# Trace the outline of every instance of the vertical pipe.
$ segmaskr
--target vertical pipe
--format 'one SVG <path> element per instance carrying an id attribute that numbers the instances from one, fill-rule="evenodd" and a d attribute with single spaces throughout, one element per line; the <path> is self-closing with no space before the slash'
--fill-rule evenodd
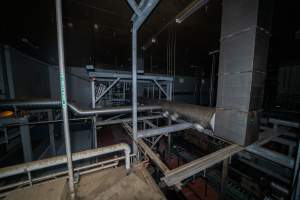
<path id="1" fill-rule="evenodd" d="M 132 30 L 132 111 L 133 129 L 133 153 L 137 155 L 137 159 L 138 157 L 138 151 L 137 146 L 135 142 L 137 139 L 137 31 L 134 27 Z"/>
<path id="2" fill-rule="evenodd" d="M 61 100 L 62 108 L 63 121 L 65 140 L 66 151 L 67 157 L 67 161 L 69 180 L 69 187 L 71 198 L 71 199 L 75 199 L 74 182 L 73 172 L 72 159 L 71 149 L 70 138 L 70 134 L 68 117 L 67 98 L 66 84 L 65 77 L 65 71 L 64 54 L 63 33 L 62 15 L 62 11 L 61 0 L 56 0 L 56 16 L 57 30 L 58 48 L 59 70 Z"/>

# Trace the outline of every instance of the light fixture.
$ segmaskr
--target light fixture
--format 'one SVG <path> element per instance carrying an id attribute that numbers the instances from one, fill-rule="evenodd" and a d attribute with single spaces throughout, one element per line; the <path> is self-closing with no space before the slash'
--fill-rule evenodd
<path id="1" fill-rule="evenodd" d="M 181 23 L 187 18 L 194 13 L 199 9 L 205 5 L 210 1 L 208 0 L 195 0 L 191 3 L 175 17 L 175 22 L 179 24 Z"/>
<path id="2" fill-rule="evenodd" d="M 73 28 L 73 23 L 72 22 L 68 22 L 67 25 L 69 28 Z"/>
<path id="3" fill-rule="evenodd" d="M 98 30 L 99 29 L 99 25 L 98 24 L 94 24 L 94 26 L 93 26 L 95 30 Z"/>

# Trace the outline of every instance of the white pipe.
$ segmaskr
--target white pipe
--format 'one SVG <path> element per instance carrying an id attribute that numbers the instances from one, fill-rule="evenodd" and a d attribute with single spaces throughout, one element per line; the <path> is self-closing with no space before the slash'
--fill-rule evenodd
<path id="1" fill-rule="evenodd" d="M 62 155 L 64 156 L 59 156 L 41 160 L 16 165 L 3 168 L 0 169 L 0 178 L 3 178 L 15 175 L 33 171 L 45 168 L 59 165 L 67 163 L 67 159 L 66 155 Z M 120 151 L 124 151 L 125 155 L 125 167 L 128 171 L 130 168 L 130 148 L 127 144 L 123 143 L 118 144 L 105 147 L 74 153 L 72 155 L 72 161 L 77 161 L 94 157 L 102 155 Z"/>

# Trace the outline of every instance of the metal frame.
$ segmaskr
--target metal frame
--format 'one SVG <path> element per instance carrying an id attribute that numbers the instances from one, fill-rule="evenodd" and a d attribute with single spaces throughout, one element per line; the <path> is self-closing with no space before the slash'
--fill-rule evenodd
<path id="1" fill-rule="evenodd" d="M 128 89 L 132 83 L 132 75 L 125 71 L 119 72 L 121 71 L 100 70 L 98 69 L 94 72 L 89 72 L 89 76 L 92 84 L 94 81 L 94 87 L 91 83 L 92 97 L 92 105 L 94 104 L 93 101 L 95 101 L 95 106 L 101 102 L 98 101 L 102 100 L 105 102 L 104 105 L 113 105 L 115 100 L 119 104 L 125 104 L 130 101 L 126 98 Z M 145 92 L 150 99 L 150 90 L 153 89 L 151 95 L 154 100 L 155 94 L 156 88 L 158 93 L 162 93 L 165 95 L 165 99 L 170 100 L 172 99 L 173 78 L 165 75 L 159 75 L 146 74 L 142 75 L 137 75 L 137 82 L 142 84 L 143 92 Z M 98 93 L 100 87 L 96 85 L 107 85 L 104 91 Z M 116 99 L 111 96 L 119 94 L 119 98 Z M 117 87 L 119 91 L 114 91 L 114 87 Z M 160 100 L 162 98 L 161 95 L 158 95 Z"/>
<path id="2" fill-rule="evenodd" d="M 0 123 L 0 127 L 3 127 L 4 131 L 4 135 L 3 140 L 0 141 L 0 144 L 6 143 L 7 148 L 8 147 L 9 141 L 13 139 L 18 136 L 20 136 L 23 153 L 24 160 L 25 162 L 29 162 L 33 160 L 32 147 L 31 143 L 30 130 L 28 123 L 28 118 L 26 117 L 22 117 L 20 118 L 13 118 L 1 119 Z M 19 132 L 17 132 L 13 134 L 9 134 L 6 126 L 10 124 L 14 124 L 16 123 L 20 123 L 23 125 L 19 126 Z"/>

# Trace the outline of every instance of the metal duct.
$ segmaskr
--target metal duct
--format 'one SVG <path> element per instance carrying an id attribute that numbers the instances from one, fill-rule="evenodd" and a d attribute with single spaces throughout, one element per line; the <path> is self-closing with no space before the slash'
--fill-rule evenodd
<path id="1" fill-rule="evenodd" d="M 207 107 L 196 105 L 188 104 L 176 103 L 168 101 L 163 101 L 159 103 L 163 110 L 167 111 L 171 116 L 178 115 L 182 116 L 191 122 L 198 123 L 203 127 L 206 128 L 214 128 L 214 120 L 215 108 Z"/>

